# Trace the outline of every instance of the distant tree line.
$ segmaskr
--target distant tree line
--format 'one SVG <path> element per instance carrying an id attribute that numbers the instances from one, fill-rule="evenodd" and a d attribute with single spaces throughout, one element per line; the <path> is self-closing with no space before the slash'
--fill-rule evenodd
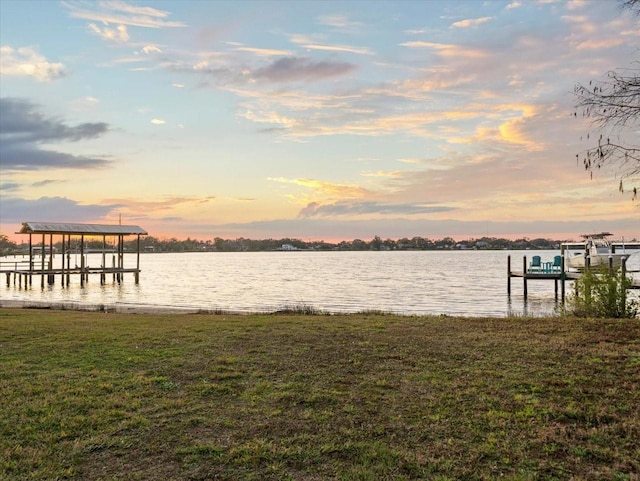
<path id="1" fill-rule="evenodd" d="M 293 238 L 269 239 L 256 240 L 241 237 L 236 239 L 223 239 L 217 236 L 212 240 L 199 240 L 188 238 L 184 240 L 172 239 L 162 239 L 151 236 L 140 237 L 140 248 L 142 252 L 249 252 L 289 250 L 338 251 L 396 251 L 419 250 L 547 250 L 558 249 L 562 241 L 539 238 L 531 239 L 525 237 L 514 240 L 492 237 L 473 238 L 466 240 L 457 241 L 450 237 L 435 240 L 417 236 L 410 238 L 405 237 L 397 240 L 375 236 L 370 240 L 357 239 L 334 243 L 322 241 L 305 241 Z M 27 244 L 17 244 L 9 240 L 6 235 L 0 234 L 0 255 L 19 253 L 25 253 L 29 250 Z M 102 238 L 86 238 L 84 248 L 98 250 L 103 248 Z M 126 251 L 136 250 L 138 240 L 129 240 L 123 244 Z M 80 251 L 79 240 L 72 241 L 71 249 Z M 63 245 L 59 242 L 53 245 L 60 250 Z M 116 247 L 108 243 L 107 248 L 111 249 Z M 629 242 L 638 242 L 635 238 Z"/>
<path id="2" fill-rule="evenodd" d="M 241 237 L 236 239 L 224 239 L 217 237 L 211 240 L 199 240 L 188 238 L 184 240 L 172 239 L 162 239 L 151 236 L 140 237 L 140 247 L 142 252 L 247 252 L 289 250 L 338 251 L 395 251 L 418 250 L 492 250 L 557 249 L 562 241 L 539 238 L 534 239 L 522 238 L 514 240 L 492 237 L 484 237 L 458 241 L 450 237 L 445 237 L 437 240 L 418 236 L 410 238 L 405 237 L 397 240 L 375 236 L 369 240 L 356 239 L 334 243 L 322 241 L 306 241 L 290 238 L 256 240 Z M 9 240 L 6 235 L 0 234 L 0 255 L 26 252 L 29 248 L 24 244 L 17 244 Z M 102 238 L 86 238 L 85 248 L 101 250 L 103 245 Z M 137 239 L 125 241 L 125 249 L 129 251 L 136 249 Z M 79 250 L 79 240 L 71 245 L 72 249 Z M 61 242 L 54 246 L 61 250 Z M 115 247 L 108 244 L 108 248 Z"/>
<path id="3" fill-rule="evenodd" d="M 372 240 L 357 239 L 334 243 L 322 241 L 305 241 L 293 238 L 269 239 L 250 239 L 241 237 L 236 239 L 224 239 L 217 237 L 212 240 L 194 240 L 189 238 L 181 241 L 176 239 L 162 240 L 150 236 L 141 238 L 141 250 L 149 252 L 249 252 L 287 250 L 344 251 L 384 251 L 407 250 L 447 250 L 484 249 L 488 250 L 517 249 L 553 249 L 559 247 L 560 242 L 546 239 L 529 239 L 525 238 L 514 240 L 486 237 L 461 241 L 457 241 L 450 237 L 435 240 L 421 237 L 403 238 L 395 240 L 390 238 L 384 239 L 376 235 Z M 130 249 L 135 249 L 135 241 L 130 241 L 124 245 Z"/>

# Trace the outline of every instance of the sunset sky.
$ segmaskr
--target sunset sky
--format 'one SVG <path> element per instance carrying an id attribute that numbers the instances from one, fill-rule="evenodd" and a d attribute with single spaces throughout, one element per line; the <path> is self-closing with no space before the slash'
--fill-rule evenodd
<path id="1" fill-rule="evenodd" d="M 13 236 L 23 221 L 47 221 L 136 224 L 157 238 L 291 238 L 322 240 L 421 237 L 541 237 L 578 240 L 580 234 L 608 230 L 620 237 L 640 239 L 640 206 L 627 194 L 619 194 L 615 170 L 597 172 L 592 179 L 576 162 L 576 154 L 593 145 L 588 121 L 575 114 L 574 84 L 603 79 L 608 70 L 627 68 L 640 57 L 639 17 L 620 10 L 614 1 L 342 1 L 302 2 L 238 1 L 0 1 L 0 166 L 0 233 Z M 638 144 L 640 131 L 622 131 L 624 141 Z"/>

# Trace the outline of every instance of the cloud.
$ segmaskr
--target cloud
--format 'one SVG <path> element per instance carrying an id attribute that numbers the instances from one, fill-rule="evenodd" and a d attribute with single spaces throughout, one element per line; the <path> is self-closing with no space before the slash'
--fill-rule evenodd
<path id="1" fill-rule="evenodd" d="M 95 138 L 104 134 L 110 129 L 107 123 L 84 123 L 72 128 L 56 119 L 47 119 L 37 111 L 37 106 L 27 100 L 16 98 L 0 98 L 0 107 L 3 113 L 0 119 L 0 133 L 3 144 L 46 143 L 64 141 L 78 141 L 84 139 Z"/>
<path id="2" fill-rule="evenodd" d="M 312 189 L 316 195 L 320 195 L 337 196 L 341 197 L 360 198 L 370 194 L 368 190 L 356 185 L 339 184 L 321 181 L 313 179 L 304 179 L 302 178 L 292 179 L 280 177 L 278 178 L 268 178 L 268 180 L 283 183 L 292 184 L 307 188 Z"/>
<path id="3" fill-rule="evenodd" d="M 62 181 L 56 180 L 46 179 L 41 181 L 35 182 L 31 185 L 34 187 L 42 187 L 53 184 L 61 182 Z"/>
<path id="4" fill-rule="evenodd" d="M 166 121 L 161 119 L 154 118 L 149 122 L 155 125 L 162 125 L 166 123 Z"/>
<path id="5" fill-rule="evenodd" d="M 402 216 L 409 215 L 429 214 L 431 213 L 452 211 L 454 208 L 433 203 L 403 203 L 399 204 L 383 203 L 372 201 L 357 201 L 353 202 L 345 201 L 341 201 L 335 203 L 322 205 L 316 202 L 310 203 L 300 211 L 298 216 L 303 218 L 314 217 L 322 217 L 372 215 L 398 215 Z"/>
<path id="6" fill-rule="evenodd" d="M 31 147 L 23 148 L 14 148 L 2 145 L 0 148 L 0 156 L 2 159 L 1 170 L 5 171 L 14 170 L 32 170 L 56 168 L 91 169 L 105 167 L 109 165 L 110 161 L 100 158 L 76 155 L 60 152 L 39 149 Z"/>
<path id="7" fill-rule="evenodd" d="M 98 27 L 95 23 L 91 23 L 87 26 L 91 32 L 104 40 L 112 41 L 122 43 L 126 43 L 130 39 L 127 29 L 126 25 L 119 25 L 115 28 L 111 28 L 106 26 L 102 28 Z"/>
<path id="8" fill-rule="evenodd" d="M 86 96 L 88 97 L 79 98 L 72 101 L 71 103 L 75 110 L 88 109 L 92 108 L 99 104 L 100 100 L 96 98 L 91 96 Z"/>
<path id="9" fill-rule="evenodd" d="M 307 58 L 293 57 L 288 57 L 277 60 L 268 66 L 253 71 L 253 77 L 259 79 L 264 79 L 270 82 L 312 81 L 344 75 L 356 69 L 355 65 L 344 62 L 333 62 L 329 61 L 315 62 Z"/>
<path id="10" fill-rule="evenodd" d="M 4 182 L 0 183 L 0 191 L 8 192 L 13 191 L 19 190 L 20 189 L 22 185 L 20 183 L 12 182 Z"/>
<path id="11" fill-rule="evenodd" d="M 255 54 L 259 56 L 291 56 L 292 52 L 287 50 L 271 49 L 260 48 L 248 47 L 239 47 L 234 50 L 239 51 L 247 52 Z"/>
<path id="12" fill-rule="evenodd" d="M 375 55 L 369 48 L 365 47 L 361 47 L 341 45 L 333 45 L 311 44 L 303 44 L 302 47 L 312 50 L 339 52 L 352 53 L 362 55 Z"/>
<path id="13" fill-rule="evenodd" d="M 419 41 L 402 42 L 400 45 L 408 48 L 419 49 L 427 49 L 435 51 L 439 55 L 446 58 L 482 58 L 488 56 L 485 51 L 453 44 L 449 44 Z"/>
<path id="14" fill-rule="evenodd" d="M 594 39 L 586 40 L 578 44 L 576 47 L 577 50 L 598 50 L 607 49 L 619 46 L 624 44 L 625 42 L 623 38 L 607 38 L 603 39 Z"/>
<path id="15" fill-rule="evenodd" d="M 332 15 L 325 15 L 318 17 L 318 24 L 333 27 L 339 29 L 352 29 L 361 27 L 362 23 L 360 22 L 349 20 L 347 16 L 339 14 Z"/>
<path id="16" fill-rule="evenodd" d="M 0 118 L 0 154 L 2 170 L 29 170 L 60 167 L 71 168 L 91 168 L 102 167 L 108 164 L 108 160 L 83 156 L 77 156 L 65 153 L 42 149 L 39 145 L 66 141 L 75 142 L 87 139 L 97 138 L 109 131 L 109 125 L 105 123 L 86 123 L 73 127 L 68 126 L 58 119 L 49 119 L 39 113 L 36 105 L 24 99 L 12 98 L 0 98 L 0 109 L 3 114 Z"/>
<path id="17" fill-rule="evenodd" d="M 481 18 L 471 19 L 467 19 L 455 22 L 449 28 L 467 28 L 477 26 L 487 22 L 493 20 L 493 17 L 483 17 Z"/>
<path id="18" fill-rule="evenodd" d="M 45 220 L 55 222 L 85 222 L 105 218 L 110 212 L 122 206 L 115 204 L 109 205 L 85 204 L 63 197 L 42 197 L 38 199 L 25 199 L 13 197 L 3 197 L 0 207 L 0 217 L 5 224 L 29 221 Z"/>
<path id="19" fill-rule="evenodd" d="M 164 28 L 183 27 L 188 26 L 183 22 L 166 20 L 170 16 L 170 12 L 149 7 L 141 7 L 130 5 L 125 2 L 117 1 L 81 2 L 69 1 L 63 1 L 62 5 L 69 9 L 71 17 L 99 22 L 106 24 L 112 24 L 133 26 L 149 28 Z"/>
<path id="20" fill-rule="evenodd" d="M 61 63 L 51 63 L 45 57 L 40 54 L 32 47 L 23 47 L 16 49 L 9 46 L 0 46 L 0 74 L 8 76 L 31 77 L 41 82 L 45 82 L 64 77 L 68 74 L 67 68 Z"/>
<path id="21" fill-rule="evenodd" d="M 158 47 L 155 45 L 146 45 L 142 48 L 142 52 L 146 54 L 155 53 L 162 53 L 162 50 Z"/>
<path id="22" fill-rule="evenodd" d="M 145 217 L 149 214 L 159 212 L 167 211 L 179 206 L 194 205 L 205 203 L 215 200 L 215 197 L 207 197 L 203 198 L 191 197 L 167 197 L 162 199 L 152 200 L 144 200 L 128 198 L 106 199 L 103 201 L 108 204 L 117 205 L 120 207 L 125 207 L 132 213 L 138 214 L 143 213 L 140 218 Z"/>

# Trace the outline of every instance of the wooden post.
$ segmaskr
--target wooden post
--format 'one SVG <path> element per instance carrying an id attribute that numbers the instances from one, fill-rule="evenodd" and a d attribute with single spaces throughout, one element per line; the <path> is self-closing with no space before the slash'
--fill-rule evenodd
<path id="1" fill-rule="evenodd" d="M 68 239 L 67 254 L 66 252 L 67 260 L 67 267 L 66 284 L 67 288 L 70 284 L 70 273 L 71 269 L 70 262 L 71 238 L 71 234 L 69 234 Z"/>
<path id="2" fill-rule="evenodd" d="M 103 242 L 102 263 L 102 272 L 100 276 L 100 281 L 101 285 L 104 285 L 106 281 L 106 272 L 105 274 L 106 266 L 106 235 L 103 235 Z"/>
<path id="3" fill-rule="evenodd" d="M 562 303 L 564 306 L 565 298 L 565 282 L 566 278 L 565 267 L 565 261 L 564 252 L 561 258 L 561 297 Z"/>
<path id="4" fill-rule="evenodd" d="M 62 259 L 61 264 L 61 284 L 63 288 L 65 284 L 64 270 L 65 268 L 65 236 L 63 233 L 62 237 L 61 248 L 62 248 L 61 259 Z"/>
<path id="5" fill-rule="evenodd" d="M 84 235 L 81 235 L 81 243 L 80 250 L 81 256 L 80 277 L 81 287 L 85 286 L 84 285 L 85 278 L 84 273 L 85 269 L 84 248 Z"/>
<path id="6" fill-rule="evenodd" d="M 139 282 L 140 262 L 140 236 L 138 233 L 137 238 L 137 248 L 136 246 L 137 252 L 137 259 L 136 266 L 135 279 L 135 283 L 138 284 Z"/>
<path id="7" fill-rule="evenodd" d="M 50 234 L 49 257 L 48 266 L 48 270 L 51 271 L 53 270 L 53 234 Z M 54 278 L 53 274 L 49 273 L 48 278 L 48 284 L 50 285 L 54 284 Z"/>
<path id="8" fill-rule="evenodd" d="M 523 258 L 523 286 L 524 300 L 526 301 L 528 296 L 527 275 L 527 259 L 526 254 Z"/>
<path id="9" fill-rule="evenodd" d="M 32 285 L 32 272 L 34 268 L 34 262 L 32 256 L 32 235 L 30 232 L 29 237 L 29 272 L 30 270 L 29 279 L 29 285 Z"/>
<path id="10" fill-rule="evenodd" d="M 41 288 L 44 289 L 44 282 L 45 276 L 44 272 L 45 268 L 45 234 L 42 234 L 41 256 Z"/>
<path id="11" fill-rule="evenodd" d="M 508 278 L 507 287 L 507 291 L 509 298 L 511 295 L 511 257 L 512 256 L 508 255 L 507 262 L 507 280 Z"/>
<path id="12" fill-rule="evenodd" d="M 625 309 L 626 307 L 626 289 L 624 285 L 624 284 L 626 277 L 626 256 L 621 257 L 621 280 L 622 294 L 621 292 L 622 300 L 622 305 Z"/>

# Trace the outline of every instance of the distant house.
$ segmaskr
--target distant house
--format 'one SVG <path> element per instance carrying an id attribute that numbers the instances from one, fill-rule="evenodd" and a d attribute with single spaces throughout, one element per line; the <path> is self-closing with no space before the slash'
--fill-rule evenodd
<path id="1" fill-rule="evenodd" d="M 291 244 L 282 244 L 280 250 L 287 251 L 291 251 L 296 250 L 298 249 Z"/>

